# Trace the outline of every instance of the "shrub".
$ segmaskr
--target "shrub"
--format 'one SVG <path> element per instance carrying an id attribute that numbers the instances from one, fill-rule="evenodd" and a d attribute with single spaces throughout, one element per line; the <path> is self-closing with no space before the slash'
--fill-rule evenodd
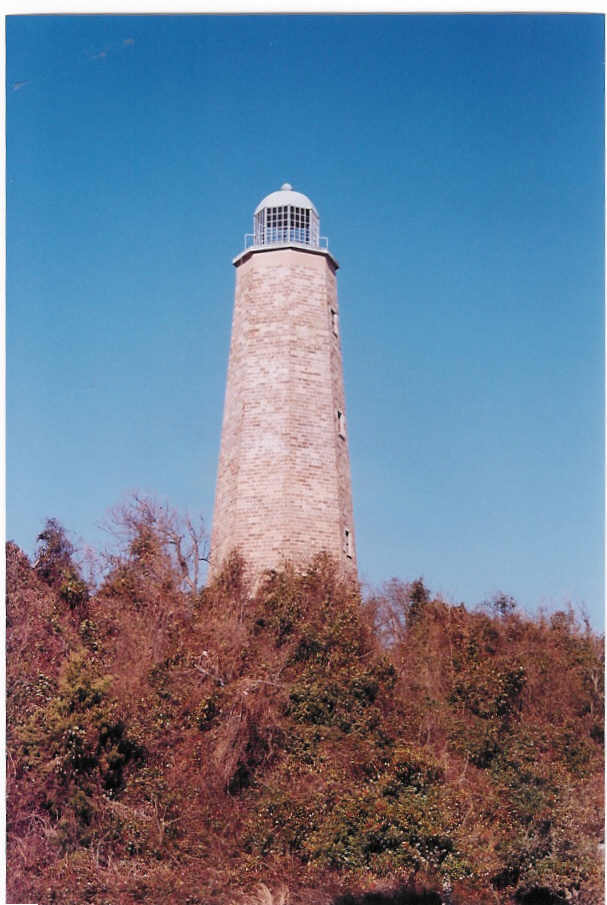
<path id="1" fill-rule="evenodd" d="M 364 605 L 357 586 L 341 580 L 332 561 L 319 554 L 302 573 L 289 566 L 268 573 L 253 594 L 244 561 L 235 552 L 216 581 L 199 594 L 192 559 L 181 565 L 176 545 L 184 538 L 171 514 L 142 502 L 122 516 L 121 549 L 112 556 L 100 590 L 89 593 L 73 563 L 74 552 L 50 524 L 35 569 L 14 545 L 7 546 L 8 863 L 13 901 L 132 905 L 143 900 L 171 905 L 224 905 L 259 883 L 289 883 L 292 905 L 324 902 L 350 891 L 350 902 L 413 903 L 425 888 L 454 905 L 501 905 L 568 902 L 597 905 L 602 893 L 597 851 L 602 825 L 603 641 L 569 612 L 530 620 L 508 599 L 475 612 L 434 598 L 422 582 L 393 582 Z"/>

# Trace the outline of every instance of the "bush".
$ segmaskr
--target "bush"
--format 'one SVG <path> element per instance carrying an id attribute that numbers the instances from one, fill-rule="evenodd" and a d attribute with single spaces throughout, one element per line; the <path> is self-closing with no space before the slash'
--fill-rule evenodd
<path id="1" fill-rule="evenodd" d="M 320 904 L 350 892 L 352 902 L 415 902 L 422 890 L 458 905 L 502 905 L 567 902 L 597 905 L 602 895 L 596 844 L 602 831 L 603 641 L 569 612 L 530 620 L 507 597 L 475 612 L 432 597 L 422 581 L 392 583 L 365 604 L 353 583 L 341 581 L 334 564 L 321 554 L 300 574 L 290 567 L 268 573 L 253 594 L 244 561 L 235 552 L 216 581 L 199 593 L 191 556 L 184 568 L 175 546 L 184 539 L 172 514 L 141 501 L 122 516 L 122 548 L 112 556 L 101 588 L 92 593 L 82 581 L 62 528 L 48 522 L 34 569 L 14 544 L 7 547 L 8 864 L 10 893 L 15 901 L 132 905 L 143 900 L 171 905 L 226 905 L 261 882 L 289 884 L 292 905 Z"/>

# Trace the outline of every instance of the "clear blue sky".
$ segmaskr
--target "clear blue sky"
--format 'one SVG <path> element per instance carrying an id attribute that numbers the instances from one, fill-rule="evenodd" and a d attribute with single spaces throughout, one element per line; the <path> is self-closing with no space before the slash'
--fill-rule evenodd
<path id="1" fill-rule="evenodd" d="M 287 181 L 313 199 L 340 266 L 339 290 L 357 540 L 361 577 L 370 583 L 422 575 L 433 592 L 473 605 L 502 589 L 528 609 L 583 604 L 597 627 L 602 624 L 604 75 L 603 16 L 526 15 L 285 16 L 26 16 L 7 19 L 7 535 L 31 553 L 45 517 L 55 516 L 79 539 L 96 546 L 107 541 L 98 524 L 127 491 L 138 488 L 211 521 L 235 276 L 230 260 L 240 250 L 258 200 Z"/>

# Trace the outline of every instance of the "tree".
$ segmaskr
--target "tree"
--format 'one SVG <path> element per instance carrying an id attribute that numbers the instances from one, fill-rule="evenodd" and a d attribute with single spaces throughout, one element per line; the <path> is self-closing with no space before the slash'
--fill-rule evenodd
<path id="1" fill-rule="evenodd" d="M 167 557 L 170 566 L 180 577 L 182 589 L 192 593 L 198 593 L 202 582 L 201 563 L 208 563 L 208 539 L 202 517 L 193 520 L 188 514 L 183 515 L 151 498 L 134 494 L 130 501 L 113 509 L 111 515 L 111 524 L 105 526 L 109 533 L 126 545 L 132 558 L 141 560 L 154 554 Z"/>
<path id="2" fill-rule="evenodd" d="M 64 527 L 54 518 L 48 518 L 43 529 L 37 537 L 38 547 L 34 567 L 39 577 L 50 585 L 56 585 L 62 578 L 64 572 L 73 567 L 72 559 L 74 552 L 74 547 L 68 539 Z"/>

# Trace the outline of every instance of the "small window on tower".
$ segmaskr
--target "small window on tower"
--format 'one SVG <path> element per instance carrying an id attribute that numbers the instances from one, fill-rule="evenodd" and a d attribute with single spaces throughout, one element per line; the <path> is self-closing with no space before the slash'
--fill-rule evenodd
<path id="1" fill-rule="evenodd" d="M 339 336 L 338 312 L 333 308 L 330 309 L 331 324 L 331 328 L 334 335 Z"/>
<path id="2" fill-rule="evenodd" d="M 352 558 L 353 554 L 352 549 L 352 538 L 350 530 L 346 528 L 344 531 L 344 553 L 348 558 Z"/>
<path id="3" fill-rule="evenodd" d="M 337 417 L 338 433 L 340 437 L 345 438 L 346 436 L 345 416 L 342 411 L 338 410 L 337 413 Z"/>

